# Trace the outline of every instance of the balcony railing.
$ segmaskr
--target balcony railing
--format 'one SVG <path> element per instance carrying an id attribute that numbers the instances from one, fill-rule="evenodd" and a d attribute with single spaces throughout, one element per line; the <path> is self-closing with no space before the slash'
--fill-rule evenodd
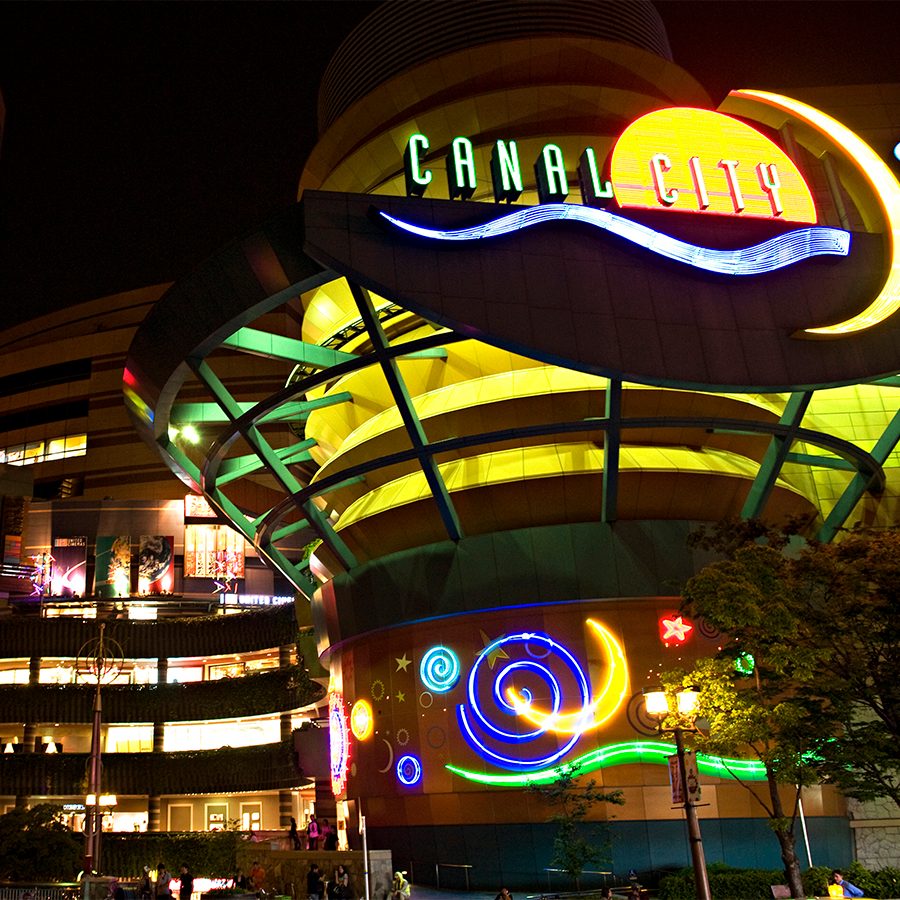
<path id="1" fill-rule="evenodd" d="M 104 791 L 124 795 L 215 793 L 288 789 L 299 786 L 304 779 L 298 774 L 291 743 L 285 742 L 238 748 L 225 747 L 215 750 L 139 754 L 105 753 L 102 758 Z M 49 797 L 81 797 L 84 793 L 90 758 L 88 754 L 0 754 L 0 783 L 4 794 L 25 796 L 38 795 Z"/>
<path id="2" fill-rule="evenodd" d="M 240 677 L 193 683 L 150 685 L 110 685 L 102 689 L 103 718 L 106 723 L 144 723 L 236 718 L 299 709 L 317 701 L 324 695 L 324 688 L 310 680 L 303 667 L 293 666 Z M 72 685 L 40 684 L 0 687 L 0 722 L 85 724 L 91 721 L 95 686 L 83 684 Z"/>
<path id="3" fill-rule="evenodd" d="M 116 619 L 106 621 L 106 637 L 120 643 L 127 658 L 164 658 L 193 657 L 240 653 L 271 648 L 293 643 L 296 639 L 298 627 L 293 604 L 284 604 L 226 616 L 200 616 L 152 621 Z M 7 648 L 6 652 L 17 657 L 75 657 L 83 645 L 98 634 L 97 622 L 71 617 L 47 618 L 11 616 L 0 620 L 0 647 Z"/>

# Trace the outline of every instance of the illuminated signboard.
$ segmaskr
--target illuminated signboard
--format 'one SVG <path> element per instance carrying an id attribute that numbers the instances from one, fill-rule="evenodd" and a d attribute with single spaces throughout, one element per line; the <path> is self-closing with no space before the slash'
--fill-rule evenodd
<path id="1" fill-rule="evenodd" d="M 691 108 L 670 108 L 649 113 L 629 125 L 617 141 L 609 161 L 609 179 L 603 179 L 595 150 L 587 146 L 579 159 L 577 169 L 582 201 L 586 206 L 603 206 L 613 199 L 621 207 L 660 209 L 815 223 L 817 218 L 811 193 L 797 167 L 783 150 L 757 130 L 733 117 L 710 110 Z M 497 140 L 492 147 L 490 173 L 495 201 L 513 202 L 523 193 L 522 166 L 516 141 Z M 534 163 L 538 196 L 542 204 L 562 203 L 570 192 L 564 151 L 554 143 L 546 143 Z M 452 141 L 445 161 L 450 199 L 470 199 L 477 187 L 476 159 L 471 139 L 456 136 Z M 421 133 L 409 138 L 404 158 L 407 195 L 422 196 L 433 181 L 433 172 L 424 163 L 431 142 Z"/>

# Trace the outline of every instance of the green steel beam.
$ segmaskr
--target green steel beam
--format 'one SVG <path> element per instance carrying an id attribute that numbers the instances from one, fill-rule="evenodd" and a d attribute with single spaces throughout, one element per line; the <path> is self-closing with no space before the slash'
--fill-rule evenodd
<path id="1" fill-rule="evenodd" d="M 773 435 L 770 441 L 756 477 L 750 488 L 741 512 L 741 519 L 757 519 L 761 514 L 775 485 L 787 455 L 794 440 L 796 430 L 800 425 L 813 395 L 811 391 L 791 393 L 779 422 L 790 429 L 786 435 Z"/>
<path id="2" fill-rule="evenodd" d="M 264 464 L 261 458 L 255 454 L 251 454 L 223 460 L 216 477 L 216 485 L 223 485 L 262 469 Z M 284 463 L 294 463 L 302 461 L 308 461 L 312 458 L 308 451 L 317 442 L 311 438 L 274 451 Z"/>
<path id="3" fill-rule="evenodd" d="M 262 423 L 304 418 L 311 412 L 317 409 L 352 400 L 352 395 L 348 392 L 340 392 L 333 395 L 310 401 L 294 401 L 283 405 L 261 417 L 258 422 Z M 171 420 L 176 426 L 195 423 L 215 424 L 230 421 L 218 403 L 201 402 L 177 404 L 172 408 Z M 256 401 L 239 401 L 238 405 L 243 415 L 258 405 Z"/>
<path id="4" fill-rule="evenodd" d="M 430 348 L 412 352 L 413 353 L 399 355 L 397 358 L 403 360 L 426 359 L 446 359 L 448 355 L 446 348 L 440 347 Z"/>
<path id="5" fill-rule="evenodd" d="M 310 528 L 310 524 L 308 520 L 304 518 L 296 522 L 283 527 L 275 532 L 272 537 L 272 543 L 306 529 Z"/>
<path id="6" fill-rule="evenodd" d="M 831 541 L 859 502 L 871 483 L 874 474 L 858 470 L 829 514 L 818 534 L 818 540 L 825 542 Z M 883 465 L 900 440 L 900 410 L 897 411 L 872 450 L 871 455 L 879 465 Z"/>
<path id="7" fill-rule="evenodd" d="M 604 436 L 604 455 L 602 479 L 602 521 L 607 524 L 616 521 L 617 515 L 618 484 L 621 436 L 622 384 L 621 380 L 609 379 L 605 395 L 605 417 L 607 424 Z"/>
<path id="8" fill-rule="evenodd" d="M 856 471 L 856 466 L 847 460 L 839 458 L 814 455 L 802 453 L 791 453 L 786 454 L 785 462 L 797 463 L 814 467 L 819 467 L 850 471 Z"/>
<path id="9" fill-rule="evenodd" d="M 214 397 L 218 405 L 226 417 L 226 421 L 236 421 L 243 413 L 240 405 L 233 397 L 205 360 L 194 359 L 187 361 L 198 378 Z"/>
<path id="10" fill-rule="evenodd" d="M 373 345 L 374 352 L 379 362 L 425 477 L 437 506 L 446 531 L 451 540 L 458 541 L 463 537 L 462 529 L 448 490 L 433 456 L 427 449 L 428 440 L 421 422 L 416 413 L 412 401 L 396 360 L 388 353 L 389 345 L 373 305 L 368 291 L 348 279 L 349 286 Z"/>
<path id="11" fill-rule="evenodd" d="M 259 423 L 264 423 L 274 421 L 282 421 L 286 419 L 305 419 L 312 412 L 319 409 L 346 402 L 352 402 L 353 398 L 351 393 L 344 391 L 309 401 L 295 401 L 284 404 L 260 418 Z"/>
<path id="12" fill-rule="evenodd" d="M 870 383 L 874 384 L 874 385 L 890 387 L 900 387 L 900 375 L 893 375 Z"/>
<path id="13" fill-rule="evenodd" d="M 187 424 L 205 423 L 209 424 L 227 422 L 228 418 L 217 403 L 203 402 L 199 403 L 190 403 L 178 404 L 172 407 L 171 421 L 177 426 Z M 242 412 L 246 412 L 254 406 L 255 402 L 242 402 L 238 404 Z"/>
<path id="14" fill-rule="evenodd" d="M 289 560 L 285 556 L 277 547 L 270 544 L 258 549 L 304 594 L 307 600 L 311 602 L 317 586 L 314 581 L 310 580 L 300 569 Z"/>
<path id="15" fill-rule="evenodd" d="M 280 359 L 316 368 L 324 369 L 357 358 L 356 354 L 326 348 L 313 344 L 247 327 L 240 329 L 225 340 L 222 345 L 236 350 L 273 359 Z"/>

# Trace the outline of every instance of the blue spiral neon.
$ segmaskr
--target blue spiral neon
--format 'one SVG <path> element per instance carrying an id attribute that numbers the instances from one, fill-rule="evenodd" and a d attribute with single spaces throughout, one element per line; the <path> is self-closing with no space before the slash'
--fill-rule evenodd
<path id="1" fill-rule="evenodd" d="M 578 741 L 580 734 L 574 734 L 560 747 L 544 756 L 529 758 L 510 755 L 488 747 L 475 728 L 499 742 L 517 744 L 533 741 L 546 733 L 546 729 L 542 727 L 523 732 L 501 728 L 489 719 L 478 699 L 477 683 L 485 663 L 496 649 L 516 645 L 540 644 L 547 649 L 547 655 L 538 660 L 533 658 L 512 660 L 495 674 L 490 693 L 502 714 L 516 716 L 515 709 L 504 694 L 504 684 L 515 672 L 526 672 L 537 676 L 548 688 L 551 694 L 553 712 L 557 712 L 562 705 L 563 691 L 557 676 L 543 661 L 552 654 L 562 662 L 577 684 L 580 704 L 584 709 L 590 702 L 590 684 L 582 666 L 569 650 L 544 633 L 522 632 L 497 639 L 482 649 L 471 669 L 467 681 L 467 705 L 457 705 L 457 717 L 463 734 L 470 746 L 484 758 L 502 767 L 514 770 L 530 770 L 550 766 L 566 754 Z M 526 688 L 518 692 L 527 703 L 532 699 L 532 692 Z"/>
<path id="2" fill-rule="evenodd" d="M 728 250 L 708 248 L 688 243 L 604 210 L 573 204 L 546 204 L 517 211 L 471 228 L 447 231 L 423 227 L 399 220 L 382 211 L 380 215 L 397 228 L 422 237 L 445 241 L 468 241 L 500 236 L 546 222 L 565 220 L 578 221 L 609 232 L 667 258 L 715 273 L 729 275 L 757 275 L 773 271 L 819 255 L 847 256 L 850 248 L 851 233 L 837 228 L 816 226 L 793 230 L 746 248 Z"/>
<path id="3" fill-rule="evenodd" d="M 396 774 L 399 781 L 406 786 L 412 786 L 419 782 L 422 776 L 422 767 L 418 758 L 412 755 L 404 755 L 398 761 L 396 765 Z"/>
<path id="4" fill-rule="evenodd" d="M 456 684 L 459 679 L 461 672 L 460 662 L 456 654 L 448 648 L 441 646 L 436 646 L 429 649 L 424 655 L 420 664 L 420 678 L 429 690 L 435 693 L 444 693 L 450 691 Z"/>

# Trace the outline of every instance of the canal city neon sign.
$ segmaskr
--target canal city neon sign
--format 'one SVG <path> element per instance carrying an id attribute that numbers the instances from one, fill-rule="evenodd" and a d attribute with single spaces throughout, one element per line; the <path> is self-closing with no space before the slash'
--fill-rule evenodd
<path id="1" fill-rule="evenodd" d="M 583 205 L 604 206 L 613 200 L 621 208 L 658 209 L 814 224 L 818 220 L 810 190 L 793 161 L 775 143 L 741 120 L 715 111 L 692 108 L 673 108 L 654 111 L 634 121 L 620 136 L 606 164 L 604 178 L 593 147 L 584 148 L 576 167 Z M 497 140 L 491 148 L 490 173 L 495 201 L 511 203 L 518 199 L 524 188 L 522 163 L 516 141 Z M 566 159 L 558 144 L 546 143 L 533 164 L 540 204 L 561 204 L 569 195 Z M 464 136 L 452 139 L 446 161 L 450 199 L 470 199 L 477 188 L 476 159 L 472 141 Z M 434 173 L 424 162 L 431 143 L 425 134 L 415 134 L 409 139 L 404 156 L 407 195 L 422 196 L 433 181 Z"/>

